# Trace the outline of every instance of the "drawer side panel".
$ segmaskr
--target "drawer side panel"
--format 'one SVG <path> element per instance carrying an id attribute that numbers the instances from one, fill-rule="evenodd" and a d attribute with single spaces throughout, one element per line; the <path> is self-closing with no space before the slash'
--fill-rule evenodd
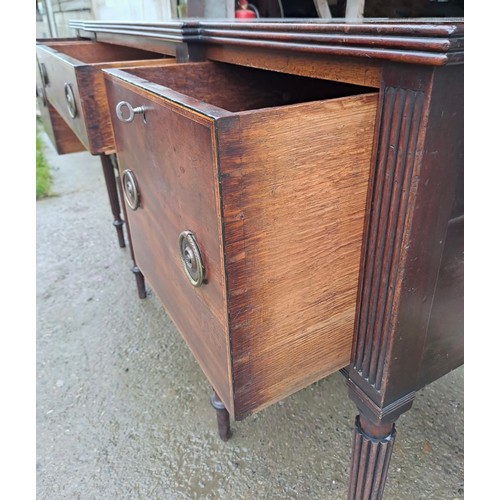
<path id="1" fill-rule="evenodd" d="M 240 114 L 238 123 L 227 120 L 219 125 L 223 214 L 228 289 L 228 302 L 236 418 L 240 419 L 349 364 L 353 332 L 362 235 L 378 94 L 367 94 L 358 96 Z M 235 130 L 239 130 L 240 141 L 234 139 Z"/>

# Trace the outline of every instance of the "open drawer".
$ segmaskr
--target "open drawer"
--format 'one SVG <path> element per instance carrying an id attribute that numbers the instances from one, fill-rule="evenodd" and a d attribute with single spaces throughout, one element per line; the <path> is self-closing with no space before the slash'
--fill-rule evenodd
<path id="1" fill-rule="evenodd" d="M 58 154 L 64 154 L 84 151 L 85 147 L 72 130 L 48 101 L 45 89 L 44 80 L 44 75 L 40 66 L 37 60 L 36 69 L 36 88 L 37 106 L 44 129 L 52 142 Z"/>
<path id="2" fill-rule="evenodd" d="M 106 69 L 104 73 L 136 262 L 170 315 L 230 413 L 238 420 L 347 365 L 350 359 L 364 215 L 378 96 L 374 89 L 212 62 L 153 68 Z"/>
<path id="3" fill-rule="evenodd" d="M 102 72 L 103 68 L 134 66 L 145 64 L 164 64 L 175 63 L 175 59 L 165 59 L 162 55 L 138 49 L 85 40 L 63 41 L 50 40 L 37 43 L 37 63 L 40 82 L 37 81 L 37 94 L 44 124 L 49 136 L 53 139 L 56 149 L 61 153 L 79 150 L 76 146 L 69 148 L 61 146 L 61 142 L 67 142 L 72 136 L 61 123 L 65 123 L 87 150 L 93 154 L 110 153 L 114 152 L 114 143 L 109 115 L 107 110 L 106 97 Z M 60 134 L 54 134 L 54 125 L 56 121 L 60 130 Z M 53 116 L 56 111 L 60 116 Z"/>

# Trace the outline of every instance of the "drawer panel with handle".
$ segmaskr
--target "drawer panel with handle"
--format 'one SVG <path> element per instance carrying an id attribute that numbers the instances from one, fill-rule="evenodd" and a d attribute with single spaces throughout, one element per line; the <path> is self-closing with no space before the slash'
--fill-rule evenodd
<path id="1" fill-rule="evenodd" d="M 90 153 L 95 154 L 110 153 L 114 152 L 114 142 L 106 99 L 102 69 L 114 67 L 135 66 L 143 64 L 164 64 L 175 63 L 174 59 L 166 59 L 162 55 L 138 49 L 84 40 L 66 41 L 49 40 L 37 43 L 37 63 L 42 76 L 42 88 L 37 88 L 37 94 L 43 91 L 49 112 L 52 108 L 60 117 L 52 117 L 52 121 L 63 120 Z"/>
<path id="2" fill-rule="evenodd" d="M 85 147 L 78 138 L 73 131 L 49 102 L 46 95 L 45 84 L 47 80 L 44 66 L 40 66 L 37 59 L 36 66 L 36 87 L 37 107 L 43 127 L 55 148 L 58 154 L 64 154 L 84 151 Z"/>
<path id="3" fill-rule="evenodd" d="M 112 69 L 104 72 L 129 220 L 137 262 L 230 413 L 240 419 L 347 365 L 350 358 L 364 216 L 378 96 L 374 89 L 211 62 L 155 68 Z"/>

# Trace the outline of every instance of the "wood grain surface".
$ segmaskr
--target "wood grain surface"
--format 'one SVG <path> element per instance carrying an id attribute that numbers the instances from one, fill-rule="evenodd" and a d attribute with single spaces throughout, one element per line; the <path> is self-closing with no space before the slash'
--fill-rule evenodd
<path id="1" fill-rule="evenodd" d="M 145 64 L 157 64 L 166 65 L 175 63 L 175 59 L 166 59 L 156 54 L 137 49 L 86 41 L 79 42 L 51 42 L 45 45 L 41 44 L 37 45 L 37 53 L 39 60 L 45 64 L 49 78 L 49 83 L 46 87 L 47 98 L 91 154 L 109 154 L 115 152 L 115 147 L 103 77 L 102 69 L 107 68 Z M 67 83 L 71 84 L 77 104 L 77 114 L 74 119 L 69 115 L 63 87 Z"/>
<path id="2" fill-rule="evenodd" d="M 84 151 L 85 147 L 78 139 L 74 133 L 57 112 L 53 106 L 48 102 L 44 85 L 42 79 L 40 67 L 37 60 L 36 71 L 37 101 L 37 107 L 40 114 L 40 118 L 43 127 L 58 154 L 63 154 Z"/>
<path id="3" fill-rule="evenodd" d="M 137 262 L 182 333 L 231 414 L 239 419 L 264 407 L 348 364 L 353 331 L 362 232 L 378 93 L 358 94 L 367 88 L 215 63 L 175 65 L 165 69 L 145 68 L 105 71 L 111 106 L 123 98 L 133 106 L 153 106 L 146 113 L 146 125 L 138 118 L 129 126 L 114 121 L 120 167 L 136 169 L 143 196 L 143 208 L 128 215 L 133 237 Z M 183 206 L 182 215 L 197 231 L 205 252 L 214 262 L 218 251 L 223 256 L 227 278 L 227 305 L 220 302 L 220 292 L 205 312 L 194 312 L 185 305 L 195 300 L 198 290 L 172 285 L 173 274 L 158 271 L 175 257 L 176 248 L 168 250 L 175 232 L 166 224 L 177 204 Z M 197 185 L 196 195 L 182 186 L 183 177 L 168 177 L 170 165 L 178 164 L 188 172 L 187 161 L 191 158 L 219 177 L 218 184 L 194 170 L 192 182 Z M 210 346 L 198 330 L 206 329 L 194 315 L 206 322 L 215 315 L 219 326 L 210 334 L 218 340 Z M 219 234 L 211 218 L 219 200 L 209 190 L 220 184 L 222 206 Z M 223 271 L 213 263 L 208 266 L 221 287 L 226 282 L 217 274 Z M 215 127 L 215 141 L 209 149 L 208 131 L 199 125 Z M 174 141 L 177 149 L 175 163 L 171 159 Z M 222 381 L 225 375 L 232 382 L 224 388 Z M 158 104 L 172 111 L 160 113 Z"/>
<path id="4" fill-rule="evenodd" d="M 464 24 L 461 19 L 383 19 L 352 22 L 341 20 L 261 20 L 243 23 L 230 20 L 186 20 L 168 23 L 73 22 L 80 36 L 104 37 L 110 42 L 154 47 L 179 55 L 182 62 L 204 57 L 232 64 L 380 88 L 380 95 L 361 95 L 301 104 L 272 99 L 254 78 L 249 91 L 241 80 L 233 87 L 220 76 L 205 79 L 202 92 L 186 80 L 178 85 L 163 79 L 153 83 L 134 75 L 114 74 L 124 88 L 135 86 L 150 93 L 152 102 L 168 100 L 180 115 L 199 125 L 209 119 L 211 138 L 200 132 L 201 144 L 192 143 L 187 155 L 213 156 L 209 169 L 218 169 L 220 218 L 217 229 L 221 231 L 221 275 L 226 278 L 226 311 L 217 316 L 229 335 L 224 340 L 235 402 L 217 389 L 232 415 L 240 419 L 333 371 L 351 361 L 347 376 L 349 395 L 361 412 L 356 424 L 349 498 L 381 498 L 394 438 L 394 421 L 411 406 L 417 390 L 463 361 L 463 181 L 463 92 Z M 155 276 L 159 247 L 150 251 L 149 275 Z M 225 361 L 200 352 L 207 364 Z M 185 317 L 193 310 L 183 306 L 174 313 Z M 157 200 L 155 210 L 167 209 Z M 186 206 L 197 201 L 188 195 Z"/>
<path id="5" fill-rule="evenodd" d="M 220 46 L 242 49 L 264 49 L 273 55 L 290 51 L 303 54 L 323 54 L 333 57 L 355 57 L 361 61 L 374 60 L 399 62 L 435 66 L 451 64 L 462 64 L 464 59 L 464 17 L 448 19 L 444 18 L 424 19 L 367 19 L 360 21 L 341 19 L 261 19 L 245 22 L 241 20 L 186 19 L 164 23 L 153 23 L 143 22 L 131 23 L 103 21 L 72 21 L 69 25 L 77 30 L 80 36 L 89 36 L 125 44 L 128 38 L 145 47 L 150 43 L 162 44 L 167 49 L 172 49 L 172 44 L 185 45 L 190 53 L 192 48 Z"/>
<path id="6" fill-rule="evenodd" d="M 328 99 L 367 92 L 373 90 L 366 87 L 316 79 L 273 71 L 268 71 L 215 62 L 202 62 L 200 63 L 178 64 L 166 71 L 161 68 L 140 67 L 136 68 L 126 68 L 128 73 L 169 88 L 193 99 L 204 102 L 234 113 L 241 111 L 294 104 L 304 102 Z"/>
<path id="7" fill-rule="evenodd" d="M 57 153 L 61 155 L 84 151 L 86 150 L 85 146 L 79 139 L 52 105 L 49 102 L 47 107 L 41 109 L 41 116 L 43 125 L 56 149 Z"/>
<path id="8" fill-rule="evenodd" d="M 140 49 L 136 47 L 127 47 L 91 41 L 80 40 L 75 42 L 49 42 L 42 45 L 53 48 L 60 54 L 74 59 L 76 64 L 93 64 L 119 62 L 135 60 L 144 60 L 158 58 L 158 54 Z"/>
<path id="9" fill-rule="evenodd" d="M 350 394 L 362 413 L 374 421 L 395 421 L 399 415 L 410 408 L 418 386 L 419 373 L 425 349 L 427 333 L 437 286 L 450 217 L 459 210 L 461 204 L 456 195 L 456 188 L 463 173 L 463 66 L 455 65 L 439 68 L 425 68 L 414 66 L 387 65 L 384 69 L 378 120 L 376 152 L 373 157 L 375 173 L 370 190 L 370 210 L 367 215 L 355 339 L 349 375 Z M 454 357 L 435 359 L 440 373 L 457 366 Z M 456 348 L 463 346 L 459 333 L 448 337 L 457 340 Z"/>
<path id="10" fill-rule="evenodd" d="M 268 405 L 348 364 L 351 351 L 361 244 L 377 98 L 377 93 L 244 113 L 235 118 L 218 120 L 220 170 L 223 205 L 224 231 L 236 418 L 241 418 Z"/>
<path id="11" fill-rule="evenodd" d="M 355 58 L 316 54 L 304 54 L 286 50 L 273 53 L 264 48 L 254 47 L 249 48 L 218 45 L 207 46 L 206 57 L 212 60 L 292 74 L 377 88 L 380 84 L 380 72 L 381 62 L 372 60 L 361 61 Z"/>
<path id="12" fill-rule="evenodd" d="M 136 177 L 140 194 L 140 206 L 135 212 L 126 207 L 129 225 L 134 243 L 134 253 L 137 264 L 174 322 L 208 378 L 228 409 L 232 408 L 232 385 L 230 379 L 225 277 L 223 267 L 218 183 L 216 178 L 215 149 L 213 142 L 213 121 L 141 90 L 133 90 L 107 79 L 107 87 L 111 108 L 123 99 L 134 106 L 147 105 L 146 122 L 139 115 L 130 123 L 122 123 L 112 114 L 120 170 L 131 169 Z M 207 282 L 197 289 L 190 284 L 182 266 L 178 243 L 179 233 L 188 229 L 195 234 L 206 268 Z"/>
<path id="13" fill-rule="evenodd" d="M 82 112 L 81 102 L 78 84 L 74 65 L 67 62 L 60 58 L 57 52 L 49 48 L 42 45 L 37 45 L 37 57 L 40 62 L 45 65 L 48 77 L 48 82 L 45 87 L 47 98 L 50 103 L 73 131 L 80 141 L 84 144 L 86 149 L 90 150 L 88 136 Z M 74 119 L 70 116 L 65 96 L 65 84 L 71 85 L 75 99 L 77 112 Z"/>

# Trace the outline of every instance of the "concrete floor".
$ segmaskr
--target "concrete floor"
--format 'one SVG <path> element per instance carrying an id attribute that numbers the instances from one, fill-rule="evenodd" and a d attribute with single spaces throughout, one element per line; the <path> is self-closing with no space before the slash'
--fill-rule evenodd
<path id="1" fill-rule="evenodd" d="M 147 300 L 138 300 L 128 250 L 118 248 L 99 161 L 85 152 L 58 157 L 48 142 L 45 152 L 54 172 L 53 196 L 37 203 L 37 498 L 44 499 L 342 499 L 346 497 L 352 430 L 356 410 L 348 399 L 343 377 L 336 373 L 233 426 L 233 438 L 226 444 L 217 438 L 214 412 L 209 404 L 210 385 L 156 298 L 149 293 Z M 384 499 L 451 499 L 463 497 L 463 369 L 457 370 L 419 392 L 412 411 L 400 417 L 396 443 Z"/>

